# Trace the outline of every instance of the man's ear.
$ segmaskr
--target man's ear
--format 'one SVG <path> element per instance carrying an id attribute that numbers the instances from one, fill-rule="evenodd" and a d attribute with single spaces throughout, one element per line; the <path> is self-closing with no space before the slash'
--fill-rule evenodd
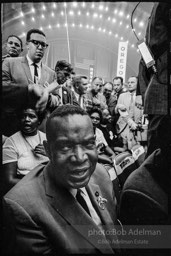
<path id="1" fill-rule="evenodd" d="M 48 143 L 45 139 L 43 142 L 43 143 L 46 153 L 46 154 L 49 158 L 50 160 L 51 156 Z"/>

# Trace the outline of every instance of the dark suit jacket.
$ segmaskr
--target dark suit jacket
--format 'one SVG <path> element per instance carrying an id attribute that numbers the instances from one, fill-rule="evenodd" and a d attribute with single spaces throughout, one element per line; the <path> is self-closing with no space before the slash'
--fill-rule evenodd
<path id="1" fill-rule="evenodd" d="M 151 16 L 149 20 L 147 29 L 146 34 L 146 40 L 147 44 L 153 55 L 156 62 L 156 67 L 158 72 L 157 76 L 152 74 L 146 67 L 142 59 L 139 66 L 139 81 L 137 90 L 139 95 L 140 93 L 144 100 L 144 113 L 147 114 L 166 115 L 168 112 L 168 96 L 167 73 L 168 66 L 167 57 L 168 39 L 169 29 L 169 3 L 159 2 L 161 3 L 154 3 L 154 6 L 152 10 Z"/>
<path id="2" fill-rule="evenodd" d="M 98 227 L 70 193 L 66 189 L 58 187 L 50 177 L 48 171 L 48 166 L 44 167 L 40 166 L 27 175 L 10 191 L 4 196 L 4 215 L 7 220 L 7 241 L 5 251 L 7 253 L 9 249 L 13 256 L 20 253 L 32 255 L 36 253 L 43 255 L 48 254 L 57 255 L 60 251 L 60 254 L 75 253 L 89 253 L 94 254 L 109 253 L 113 253 L 109 243 L 104 244 L 105 238 Z M 96 169 L 89 182 L 86 188 L 93 205 L 101 219 L 104 226 L 108 231 L 113 229 L 116 216 L 113 189 L 112 184 L 106 171 L 103 167 L 98 164 Z M 101 209 L 97 201 L 98 195 L 108 200 L 105 204 L 105 209 Z M 116 240 L 115 234 L 112 238 Z"/>
<path id="3" fill-rule="evenodd" d="M 3 61 L 2 68 L 2 98 L 3 102 L 2 109 L 2 130 L 3 134 L 8 136 L 14 133 L 19 130 L 19 122 L 17 116 L 18 112 L 22 110 L 24 106 L 28 104 L 28 84 L 30 84 L 29 79 L 32 81 L 32 77 L 26 56 L 22 57 L 12 58 L 7 58 Z M 42 69 L 40 83 L 43 86 L 45 82 L 52 83 L 55 79 L 55 72 L 44 64 L 42 64 Z M 53 108 L 57 101 L 56 96 L 52 95 L 51 100 L 49 107 Z M 8 131 L 9 128 L 9 133 Z"/>

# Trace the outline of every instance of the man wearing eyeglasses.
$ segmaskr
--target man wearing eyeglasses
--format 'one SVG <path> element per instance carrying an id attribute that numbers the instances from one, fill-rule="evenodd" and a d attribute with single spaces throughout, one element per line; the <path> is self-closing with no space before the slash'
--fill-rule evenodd
<path id="1" fill-rule="evenodd" d="M 58 87 L 58 83 L 55 81 L 56 76 L 54 71 L 42 63 L 43 57 L 48 46 L 46 42 L 46 36 L 41 30 L 37 29 L 32 29 L 28 31 L 26 38 L 26 42 L 27 52 L 26 56 L 14 58 L 8 58 L 3 61 L 2 70 L 2 90 L 3 94 L 2 127 L 2 131 L 4 135 L 9 136 L 13 134 L 19 130 L 19 124 L 18 115 L 23 108 L 26 104 L 30 104 L 30 106 L 41 112 L 47 110 L 51 112 L 58 104 L 58 99 L 54 94 L 53 96 L 53 91 Z"/>

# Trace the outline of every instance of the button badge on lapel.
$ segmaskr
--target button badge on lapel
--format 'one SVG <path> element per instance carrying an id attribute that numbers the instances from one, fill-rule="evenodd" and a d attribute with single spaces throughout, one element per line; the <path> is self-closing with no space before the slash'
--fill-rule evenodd
<path id="1" fill-rule="evenodd" d="M 106 199 L 101 196 L 100 196 L 98 191 L 96 191 L 95 194 L 96 198 L 97 196 L 97 201 L 100 208 L 103 210 L 105 209 L 105 203 L 107 203 L 107 199 Z"/>

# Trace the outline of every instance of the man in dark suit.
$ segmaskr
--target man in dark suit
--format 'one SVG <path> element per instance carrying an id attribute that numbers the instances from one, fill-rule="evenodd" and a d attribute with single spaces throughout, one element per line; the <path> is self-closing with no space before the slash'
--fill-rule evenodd
<path id="1" fill-rule="evenodd" d="M 4 218 L 6 218 L 4 230 L 8 232 L 6 238 L 7 246 L 5 250 L 6 255 L 12 251 L 12 255 L 57 255 L 60 251 L 60 254 L 64 255 L 72 253 L 81 254 L 99 254 L 106 253 L 115 254 L 115 250 L 118 246 L 109 239 L 117 239 L 116 234 L 112 230 L 116 228 L 115 224 L 116 218 L 115 204 L 112 184 L 105 169 L 97 163 L 97 152 L 95 144 L 95 139 L 92 122 L 86 111 L 74 105 L 63 105 L 55 109 L 47 121 L 46 133 L 47 131 L 47 141 L 44 142 L 44 146 L 49 157 L 50 161 L 46 166 L 40 166 L 32 171 L 25 177 L 10 191 L 4 197 Z"/>
<path id="2" fill-rule="evenodd" d="M 2 70 L 2 98 L 3 102 L 2 115 L 2 132 L 4 135 L 9 136 L 19 130 L 19 122 L 18 115 L 25 105 L 29 103 L 33 105 L 37 110 L 42 111 L 46 109 L 51 110 L 55 108 L 58 104 L 58 98 L 52 94 L 53 90 L 59 86 L 55 80 L 55 72 L 48 67 L 42 63 L 42 59 L 45 53 L 47 47 L 46 38 L 45 34 L 40 30 L 36 29 L 32 29 L 28 31 L 26 38 L 27 49 L 28 51 L 27 55 L 23 57 L 11 58 L 7 58 L 3 61 Z"/>
<path id="3" fill-rule="evenodd" d="M 153 55 L 156 63 L 157 74 L 153 73 L 152 69 L 147 69 L 143 60 L 141 60 L 139 67 L 139 86 L 137 90 L 137 95 L 142 95 L 144 106 L 144 114 L 148 114 L 149 123 L 147 137 L 148 141 L 148 145 L 146 157 L 147 157 L 158 148 L 161 148 L 163 154 L 167 159 L 168 163 L 171 165 L 170 157 L 171 153 L 171 119 L 170 112 L 171 114 L 169 103 L 169 91 L 170 85 L 168 79 L 168 63 L 167 50 L 169 47 L 168 43 L 169 27 L 169 3 L 164 2 L 164 3 L 159 2 L 154 4 L 148 24 L 146 32 L 146 43 Z"/>

